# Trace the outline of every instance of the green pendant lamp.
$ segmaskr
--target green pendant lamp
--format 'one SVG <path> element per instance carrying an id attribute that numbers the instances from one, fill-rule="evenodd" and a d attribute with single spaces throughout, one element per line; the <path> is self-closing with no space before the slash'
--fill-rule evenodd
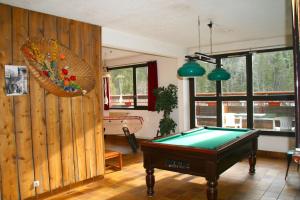
<path id="1" fill-rule="evenodd" d="M 195 77 L 204 75 L 206 71 L 205 70 L 201 65 L 194 60 L 189 59 L 184 65 L 177 70 L 177 72 L 178 76 L 183 77 Z"/>
<path id="2" fill-rule="evenodd" d="M 195 61 L 199 59 L 199 57 L 197 56 L 186 56 L 187 62 L 181 67 L 177 70 L 177 72 L 178 76 L 183 77 L 189 78 L 193 77 L 202 76 L 204 75 L 206 71 L 205 70 L 200 64 Z M 199 39 L 198 37 L 199 47 L 199 52 L 200 50 L 200 18 L 198 15 L 198 33 Z"/>
<path id="3" fill-rule="evenodd" d="M 228 72 L 224 69 L 220 67 L 216 67 L 215 69 L 211 71 L 208 75 L 208 80 L 215 81 L 227 80 L 231 78 L 231 76 L 229 72 Z M 213 26 L 212 20 L 208 25 L 208 26 L 210 29 L 210 49 L 212 55 L 212 24 Z"/>
<path id="4" fill-rule="evenodd" d="M 217 81 L 226 80 L 230 79 L 231 76 L 230 73 L 228 73 L 225 69 L 221 68 L 216 68 L 208 74 L 208 79 L 212 81 Z"/>

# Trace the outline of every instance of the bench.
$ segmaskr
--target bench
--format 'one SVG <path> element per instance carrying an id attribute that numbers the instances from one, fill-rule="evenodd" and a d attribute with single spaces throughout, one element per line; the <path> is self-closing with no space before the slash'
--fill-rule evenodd
<path id="1" fill-rule="evenodd" d="M 105 152 L 105 164 L 106 166 L 115 168 L 119 170 L 123 169 L 122 168 L 122 154 L 120 152 L 107 150 Z M 117 160 L 115 161 L 119 164 L 117 165 L 113 164 L 110 162 L 109 164 L 107 161 L 112 159 Z"/>

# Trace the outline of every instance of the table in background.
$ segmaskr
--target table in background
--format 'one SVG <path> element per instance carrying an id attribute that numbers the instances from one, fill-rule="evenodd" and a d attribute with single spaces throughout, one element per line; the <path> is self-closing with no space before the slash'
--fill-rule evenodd
<path id="1" fill-rule="evenodd" d="M 129 129 L 131 133 L 135 133 L 142 128 L 143 124 L 143 118 L 140 116 L 117 116 L 113 117 L 109 116 L 105 116 L 104 118 L 104 122 L 105 134 L 123 134 L 123 130 L 122 129 L 124 126 L 129 128 L 127 129 Z"/>
<path id="2" fill-rule="evenodd" d="M 253 121 L 257 120 L 258 121 L 271 121 L 272 123 L 272 129 L 274 130 L 276 126 L 276 125 L 275 121 L 278 120 L 278 119 L 275 114 L 269 113 L 254 113 L 253 116 Z M 247 120 L 247 113 L 234 113 L 234 115 L 239 121 L 240 129 L 242 126 L 242 122 L 243 120 Z"/>
<path id="3" fill-rule="evenodd" d="M 154 177 L 154 168 L 156 168 L 204 177 L 208 180 L 207 197 L 210 200 L 217 200 L 217 182 L 220 174 L 226 170 L 246 156 L 249 156 L 249 162 L 250 166 L 249 173 L 254 175 L 255 171 L 257 144 L 258 131 L 254 130 L 246 129 L 220 128 L 212 127 L 201 128 L 193 129 L 189 131 L 155 140 L 142 143 L 141 147 L 144 157 L 144 166 L 146 169 L 146 180 L 148 196 L 152 196 L 155 193 L 153 189 L 155 180 Z"/>

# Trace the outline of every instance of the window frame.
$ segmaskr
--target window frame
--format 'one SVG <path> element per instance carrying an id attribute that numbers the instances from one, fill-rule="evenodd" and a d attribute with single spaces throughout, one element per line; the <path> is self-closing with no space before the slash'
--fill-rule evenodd
<path id="1" fill-rule="evenodd" d="M 136 70 L 137 68 L 141 68 L 145 67 L 148 71 L 148 67 L 147 63 L 140 63 L 142 64 L 127 65 L 115 67 L 112 66 L 108 66 L 107 69 L 108 72 L 111 71 L 115 70 L 124 69 L 132 68 L 133 74 L 133 96 L 134 104 L 132 108 L 120 107 L 111 107 L 108 109 L 123 110 L 148 110 L 148 106 L 138 106 L 137 103 L 137 98 L 136 79 Z"/>
<path id="2" fill-rule="evenodd" d="M 224 54 L 214 55 L 217 63 L 215 67 L 220 67 L 222 58 L 238 57 L 245 56 L 246 58 L 246 75 L 247 79 L 246 92 L 246 96 L 240 96 L 236 95 L 228 96 L 222 96 L 222 85 L 221 81 L 216 81 L 216 96 L 195 96 L 195 83 L 194 78 L 189 78 L 190 106 L 190 128 L 194 128 L 196 115 L 195 110 L 195 101 L 217 101 L 217 126 L 222 128 L 222 118 L 223 120 L 222 111 L 222 101 L 247 101 L 247 128 L 253 129 L 253 103 L 256 101 L 266 101 L 270 100 L 275 101 L 296 101 L 295 94 L 291 95 L 290 94 L 272 95 L 267 96 L 265 95 L 253 95 L 253 82 L 252 61 L 252 57 L 253 53 L 264 53 L 269 52 L 289 50 L 293 50 L 292 47 L 287 47 L 285 48 L 281 48 L 253 51 L 247 51 L 235 53 Z M 262 135 L 281 136 L 291 137 L 295 137 L 295 131 L 282 131 L 262 130 L 260 134 Z"/>

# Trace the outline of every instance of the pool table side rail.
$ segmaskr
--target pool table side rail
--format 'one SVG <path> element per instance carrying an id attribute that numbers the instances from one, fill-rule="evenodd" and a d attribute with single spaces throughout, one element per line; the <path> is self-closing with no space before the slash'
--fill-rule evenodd
<path id="1" fill-rule="evenodd" d="M 165 139 L 169 139 L 183 135 L 184 135 L 196 132 L 196 131 L 200 131 L 204 129 L 219 130 L 224 128 L 220 127 L 217 127 L 205 126 L 203 127 L 198 127 L 185 131 L 183 131 L 179 133 L 172 133 L 166 136 L 160 136 L 154 137 L 156 138 L 151 141 L 164 141 Z M 226 128 L 226 131 L 248 131 L 252 129 L 240 128 Z"/>
<path id="2" fill-rule="evenodd" d="M 240 137 L 228 142 L 229 143 L 226 143 L 220 146 L 215 150 L 219 151 L 217 152 L 220 153 L 224 151 L 227 151 L 225 150 L 229 148 L 227 147 L 234 147 L 235 143 L 240 143 L 246 141 L 250 140 L 248 139 L 253 139 L 258 137 L 259 135 L 260 130 L 253 130 L 248 133 Z"/>

